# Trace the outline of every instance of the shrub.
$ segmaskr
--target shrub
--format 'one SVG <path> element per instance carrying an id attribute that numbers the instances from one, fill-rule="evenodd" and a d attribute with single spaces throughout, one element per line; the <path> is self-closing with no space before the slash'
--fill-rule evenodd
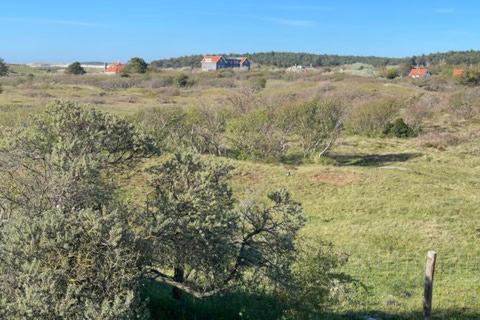
<path id="1" fill-rule="evenodd" d="M 396 68 L 386 68 L 384 72 L 384 77 L 391 80 L 396 78 L 399 77 L 400 73 L 398 69 Z"/>
<path id="2" fill-rule="evenodd" d="M 184 88 L 192 86 L 194 82 L 193 81 L 188 75 L 184 74 L 179 74 L 175 79 L 175 85 L 179 88 Z"/>
<path id="3" fill-rule="evenodd" d="M 238 158 L 247 159 L 281 160 L 287 152 L 288 145 L 287 142 L 288 134 L 278 126 L 276 114 L 264 109 L 257 109 L 232 119 L 227 125 L 227 138 L 231 145 L 232 150 Z"/>
<path id="4" fill-rule="evenodd" d="M 147 129 L 153 136 L 157 142 L 161 143 L 163 149 L 169 151 L 178 151 L 184 147 L 185 138 L 189 133 L 189 129 L 185 126 L 187 117 L 186 112 L 180 108 L 151 108 L 140 111 L 135 117 L 135 120 Z"/>
<path id="5" fill-rule="evenodd" d="M 468 68 L 468 69 L 464 71 L 463 76 L 459 77 L 458 82 L 463 85 L 472 86 L 476 86 L 480 85 L 480 68 L 476 67 L 474 68 Z"/>
<path id="6" fill-rule="evenodd" d="M 181 290 L 200 298 L 205 297 L 228 288 L 233 284 L 239 284 L 250 279 L 249 286 L 253 288 L 262 283 L 261 279 L 275 283 L 280 283 L 288 277 L 295 252 L 294 241 L 300 228 L 304 225 L 303 211 L 299 203 L 293 200 L 285 190 L 269 193 L 270 205 L 264 207 L 250 201 L 235 208 L 233 194 L 228 182 L 230 167 L 213 161 L 205 161 L 191 154 L 179 154 L 172 157 L 162 164 L 150 169 L 152 194 L 148 206 L 149 210 L 148 215 L 153 217 L 153 231 L 155 254 L 159 257 L 155 266 L 160 280 L 172 286 L 174 297 L 178 297 Z M 164 274 L 163 270 L 170 270 L 171 277 Z"/>
<path id="7" fill-rule="evenodd" d="M 249 86 L 253 91 L 257 92 L 262 90 L 265 89 L 267 83 L 267 79 L 262 77 L 252 77 L 249 82 Z"/>
<path id="8" fill-rule="evenodd" d="M 383 134 L 387 136 L 391 136 L 401 138 L 406 138 L 415 136 L 415 133 L 413 129 L 406 124 L 402 118 L 398 118 L 394 121 L 386 124 L 384 129 Z"/>
<path id="9" fill-rule="evenodd" d="M 133 73 L 142 74 L 147 72 L 148 66 L 144 59 L 137 57 L 135 57 L 130 59 L 127 63 L 127 64 L 123 70 L 123 73 Z"/>
<path id="10" fill-rule="evenodd" d="M 314 153 L 318 153 L 320 157 L 329 150 L 333 145 L 340 132 L 342 126 L 345 107 L 337 101 L 326 101 L 314 100 L 294 108 L 291 117 L 287 116 L 292 126 L 292 131 L 298 138 L 305 157 L 310 156 Z"/>
<path id="11" fill-rule="evenodd" d="M 71 103 L 59 102 L 48 108 L 46 112 L 30 121 L 29 126 L 8 130 L 2 130 L 0 142 L 0 178 L 3 182 L 0 188 L 0 210 L 3 214 L 0 236 L 0 318 L 17 319 L 27 318 L 40 319 L 113 319 L 132 318 L 143 315 L 143 309 L 137 297 L 144 253 L 138 250 L 138 237 L 129 226 L 134 216 L 121 207 L 116 199 L 115 187 L 110 176 L 148 156 L 156 151 L 149 137 L 138 131 L 126 121 L 109 114 Z"/>
<path id="12" fill-rule="evenodd" d="M 82 75 L 86 73 L 85 69 L 83 68 L 79 62 L 75 62 L 71 64 L 70 64 L 65 71 L 66 74 L 77 75 Z"/>
<path id="13" fill-rule="evenodd" d="M 376 100 L 354 108 L 346 119 L 345 126 L 346 130 L 351 134 L 370 136 L 381 136 L 386 125 L 393 120 L 400 107 L 397 101 L 393 100 Z"/>
<path id="14" fill-rule="evenodd" d="M 9 71 L 9 69 L 7 65 L 4 61 L 4 60 L 0 58 L 0 77 L 8 75 Z"/>
<path id="15" fill-rule="evenodd" d="M 104 320 L 143 318 L 146 314 L 139 298 L 139 285 L 141 254 L 136 248 L 135 236 L 128 230 L 127 213 L 120 211 L 94 210 L 81 210 L 77 212 L 64 212 L 58 208 L 34 213 L 22 210 L 15 210 L 3 230 L 3 238 L 0 242 L 0 290 L 3 294 L 0 298 L 0 319 L 89 319 Z"/>

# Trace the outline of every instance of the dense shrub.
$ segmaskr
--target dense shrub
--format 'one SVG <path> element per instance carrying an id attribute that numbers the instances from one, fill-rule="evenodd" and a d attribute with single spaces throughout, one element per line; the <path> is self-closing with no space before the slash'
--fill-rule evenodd
<path id="1" fill-rule="evenodd" d="M 406 124 L 402 118 L 397 118 L 395 121 L 387 123 L 384 129 L 383 134 L 387 136 L 390 136 L 400 138 L 406 138 L 415 136 L 415 133 L 413 129 Z"/>
<path id="2" fill-rule="evenodd" d="M 386 78 L 391 80 L 396 78 L 400 76 L 400 73 L 398 69 L 396 68 L 388 68 L 384 70 L 383 75 Z"/>
<path id="3" fill-rule="evenodd" d="M 2 131 L 0 139 L 0 177 L 3 182 L 0 188 L 0 208 L 3 223 L 0 227 L 0 292 L 4 293 L 0 298 L 0 318 L 13 319 L 31 318 L 54 319 L 58 318 L 79 319 L 117 319 L 139 317 L 143 316 L 143 308 L 138 299 L 139 282 L 142 271 L 143 254 L 136 246 L 141 244 L 129 225 L 133 216 L 120 206 L 116 198 L 115 186 L 110 177 L 156 151 L 150 139 L 124 120 L 95 110 L 70 103 L 57 103 L 24 127 Z"/>
<path id="4" fill-rule="evenodd" d="M 4 60 L 0 58 L 0 77 L 8 75 L 9 69 L 7 65 L 4 61 Z"/>
<path id="5" fill-rule="evenodd" d="M 141 74 L 146 73 L 148 68 L 148 65 L 143 58 L 135 57 L 129 60 L 122 72 L 127 74 L 130 73 L 136 74 L 134 73 Z"/>
<path id="6" fill-rule="evenodd" d="M 83 68 L 79 62 L 75 62 L 71 64 L 70 64 L 65 71 L 66 74 L 77 75 L 82 75 L 86 73 L 85 69 Z"/>
<path id="7" fill-rule="evenodd" d="M 0 290 L 2 294 L 0 298 L 0 319 L 86 319 L 105 320 L 143 318 L 146 314 L 139 297 L 139 281 L 141 266 L 141 252 L 136 249 L 136 237 L 129 231 L 127 221 L 128 213 L 120 211 L 94 210 L 90 209 L 73 212 L 64 212 L 60 209 L 53 208 L 35 214 L 22 210 L 14 210 L 3 231 L 4 238 L 0 242 Z"/>
<path id="8" fill-rule="evenodd" d="M 193 81 L 188 75 L 181 73 L 183 74 L 179 74 L 175 79 L 175 85 L 179 88 L 184 88 L 192 86 L 194 82 Z"/>
<path id="9" fill-rule="evenodd" d="M 460 84 L 470 86 L 476 86 L 480 85 L 480 68 L 476 67 L 471 67 L 464 71 L 464 73 L 458 80 Z"/>
<path id="10" fill-rule="evenodd" d="M 386 125 L 394 119 L 400 108 L 400 106 L 398 102 L 394 100 L 383 100 L 383 99 L 366 103 L 366 104 L 358 106 L 352 110 L 346 120 L 345 125 L 347 133 L 368 136 L 381 136 Z"/>

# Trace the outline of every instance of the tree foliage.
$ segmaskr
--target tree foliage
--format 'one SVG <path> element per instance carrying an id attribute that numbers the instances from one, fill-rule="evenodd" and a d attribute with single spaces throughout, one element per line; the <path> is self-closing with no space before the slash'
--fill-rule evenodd
<path id="1" fill-rule="evenodd" d="M 54 208 L 33 215 L 17 208 L 3 231 L 4 237 L 0 245 L 0 292 L 0 319 L 112 319 L 132 319 L 146 315 L 143 307 L 138 297 L 141 255 L 135 248 L 136 239 L 127 227 L 126 212 L 88 209 L 67 213 Z"/>
<path id="2" fill-rule="evenodd" d="M 351 56 L 346 56 L 319 54 L 284 52 L 259 52 L 261 53 L 229 54 L 227 56 L 246 56 L 255 64 L 279 67 L 289 67 L 295 65 L 311 66 L 315 67 L 322 66 L 333 66 L 345 64 L 352 64 L 356 62 L 370 64 L 376 66 L 395 65 L 400 63 L 404 60 L 395 58 L 373 57 Z M 180 68 L 185 67 L 196 68 L 200 67 L 203 56 L 199 55 L 193 55 L 169 59 L 162 59 L 151 62 L 153 66 L 159 68 Z"/>
<path id="3" fill-rule="evenodd" d="M 143 309 L 137 298 L 142 255 L 137 249 L 138 240 L 128 227 L 127 220 L 130 216 L 116 201 L 114 183 L 108 177 L 118 170 L 134 164 L 140 159 L 149 155 L 156 150 L 148 137 L 140 133 L 126 121 L 90 108 L 78 106 L 72 103 L 55 103 L 41 116 L 36 118 L 25 127 L 17 130 L 4 131 L 0 140 L 0 177 L 3 182 L 0 188 L 0 211 L 3 219 L 0 228 L 0 291 L 7 293 L 0 298 L 0 316 L 7 318 L 48 319 L 66 318 L 71 319 L 125 319 L 143 315 Z"/>
<path id="4" fill-rule="evenodd" d="M 85 69 L 83 68 L 79 62 L 75 62 L 71 64 L 70 64 L 65 71 L 66 74 L 78 75 L 82 75 L 86 73 Z"/>
<path id="5" fill-rule="evenodd" d="M 294 201 L 286 191 L 273 192 L 268 195 L 272 205 L 264 207 L 250 201 L 235 207 L 231 189 L 228 184 L 229 166 L 203 160 L 191 154 L 183 154 L 174 156 L 159 166 L 149 169 L 152 174 L 151 186 L 153 191 L 148 204 L 154 222 L 155 252 L 158 257 L 154 270 L 159 279 L 179 290 L 183 290 L 197 297 L 209 296 L 236 285 L 248 283 L 254 288 L 260 279 L 280 283 L 288 278 L 295 251 L 294 242 L 297 233 L 304 223 L 303 213 L 300 204 Z M 165 269 L 170 273 L 162 273 Z"/>
<path id="6" fill-rule="evenodd" d="M 67 212 L 73 209 L 88 208 L 99 208 L 112 196 L 112 186 L 110 180 L 100 178 L 104 174 L 112 174 L 117 170 L 133 164 L 142 158 L 157 151 L 150 137 L 140 132 L 125 120 L 97 110 L 67 102 L 58 102 L 49 107 L 45 113 L 31 121 L 26 129 L 15 129 L 5 132 L 4 146 L 0 150 L 0 176 L 6 180 L 0 187 L 0 195 L 7 197 L 13 203 L 23 207 L 27 207 L 33 212 L 59 206 Z M 31 196 L 30 192 L 38 193 L 35 198 Z M 21 179 L 8 178 L 20 175 Z"/>

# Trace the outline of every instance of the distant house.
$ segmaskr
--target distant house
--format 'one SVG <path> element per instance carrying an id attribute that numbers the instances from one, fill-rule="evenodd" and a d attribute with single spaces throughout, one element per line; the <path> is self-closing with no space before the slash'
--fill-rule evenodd
<path id="1" fill-rule="evenodd" d="M 409 74 L 409 77 L 416 79 L 419 78 L 426 78 L 431 76 L 431 73 L 427 68 L 423 67 L 412 68 Z"/>
<path id="2" fill-rule="evenodd" d="M 244 57 L 226 57 L 219 55 L 215 56 L 205 56 L 201 62 L 202 66 L 202 70 L 207 71 L 226 69 L 250 70 L 251 66 L 251 63 L 248 58 Z"/>
<path id="3" fill-rule="evenodd" d="M 106 64 L 105 67 L 105 74 L 117 74 L 122 72 L 125 67 L 125 64 L 122 64 L 118 62 L 119 63 Z"/>
<path id="4" fill-rule="evenodd" d="M 464 69 L 462 68 L 454 68 L 452 72 L 452 76 L 455 77 L 462 77 L 464 74 Z"/>

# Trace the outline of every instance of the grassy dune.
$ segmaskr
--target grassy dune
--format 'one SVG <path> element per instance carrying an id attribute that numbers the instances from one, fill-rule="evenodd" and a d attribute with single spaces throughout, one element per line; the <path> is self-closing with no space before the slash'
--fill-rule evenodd
<path id="1" fill-rule="evenodd" d="M 327 158 L 318 163 L 295 163 L 293 154 L 291 163 L 260 163 L 230 160 L 236 168 L 233 183 L 235 192 L 240 196 L 250 191 L 259 196 L 274 188 L 287 187 L 303 205 L 308 217 L 307 226 L 303 233 L 305 237 L 333 242 L 338 250 L 350 257 L 343 271 L 357 279 L 359 283 L 327 317 L 363 318 L 367 315 L 407 319 L 418 318 L 422 302 L 425 253 L 431 249 L 438 251 L 438 262 L 434 290 L 434 314 L 437 319 L 480 319 L 480 177 L 480 122 L 477 115 L 460 119 L 451 106 L 453 96 L 467 89 L 455 86 L 434 91 L 406 79 L 393 81 L 339 74 L 321 74 L 289 75 L 267 72 L 268 84 L 259 96 L 274 103 L 280 99 L 306 100 L 314 96 L 341 97 L 354 106 L 370 99 L 394 98 L 404 101 L 422 101 L 424 96 L 432 99 L 430 114 L 423 122 L 423 133 L 416 139 L 369 138 L 344 135 Z M 149 106 L 186 107 L 192 105 L 220 105 L 228 103 L 226 98 L 248 81 L 248 75 L 234 75 L 224 79 L 209 75 L 191 75 L 197 82 L 192 88 L 183 89 L 157 84 L 177 73 L 166 71 L 156 75 L 127 79 L 117 77 L 89 76 L 79 78 L 57 75 L 14 76 L 0 80 L 4 91 L 0 96 L 0 125 L 17 125 L 26 115 L 35 113 L 53 99 L 66 99 L 93 104 L 102 109 L 128 116 Z M 425 142 L 425 136 L 438 130 L 458 137 L 456 143 L 431 149 Z M 139 192 L 143 183 L 141 175 L 133 174 L 124 182 L 136 185 Z M 123 88 L 115 87 L 110 83 L 129 82 L 134 83 Z"/>
<path id="2" fill-rule="evenodd" d="M 366 140 L 360 150 L 356 145 L 356 141 L 346 139 L 330 156 L 337 165 L 307 165 L 296 168 L 274 165 L 238 163 L 239 173 L 236 178 L 237 191 L 252 188 L 257 191 L 286 186 L 303 204 L 308 216 L 308 223 L 304 235 L 310 238 L 332 241 L 337 248 L 350 256 L 345 271 L 361 282 L 364 287 L 359 286 L 337 310 L 341 313 L 379 314 L 384 313 L 408 318 L 421 308 L 423 289 L 423 274 L 426 252 L 431 249 L 438 251 L 438 263 L 434 294 L 435 309 L 450 319 L 457 313 L 461 314 L 470 313 L 478 317 L 480 306 L 480 279 L 477 274 L 480 269 L 480 211 L 479 207 L 480 201 L 480 158 L 476 155 L 470 155 L 459 150 L 440 152 L 418 148 L 413 141 Z"/>

